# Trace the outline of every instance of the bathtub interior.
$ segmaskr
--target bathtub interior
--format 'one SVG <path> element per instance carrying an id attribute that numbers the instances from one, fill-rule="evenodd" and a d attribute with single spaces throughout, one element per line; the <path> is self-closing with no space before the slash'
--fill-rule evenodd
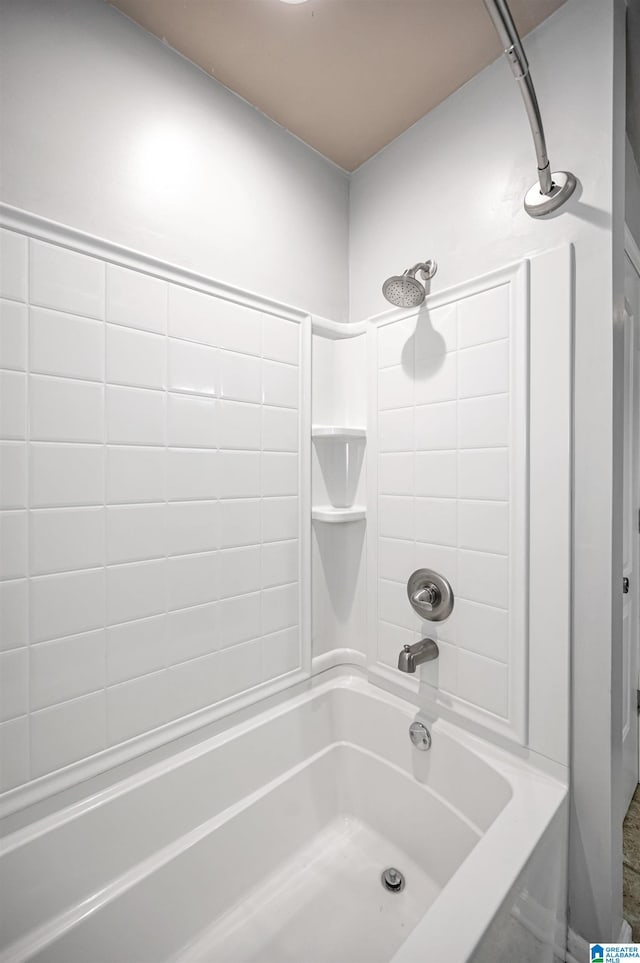
<path id="1" fill-rule="evenodd" d="M 388 961 L 427 910 L 461 861 L 468 855 L 478 838 L 478 832 L 434 798 L 415 798 L 406 785 L 407 776 L 395 769 L 380 772 L 381 764 L 374 756 L 343 744 L 330 750 L 332 774 L 337 775 L 340 785 L 329 820 L 321 827 L 313 827 L 294 850 L 232 911 L 207 930 L 182 958 L 191 962 L 221 959 L 242 963 L 258 959 L 267 963 L 282 963 L 311 959 L 321 961 Z M 406 888 L 398 893 L 387 892 L 381 884 L 381 871 L 389 867 L 399 867 L 405 878 Z M 326 777 L 319 773 L 324 786 Z"/>
<path id="2" fill-rule="evenodd" d="M 439 733 L 430 753 L 419 753 L 410 743 L 407 730 L 415 712 L 405 702 L 377 693 L 359 680 L 341 680 L 300 696 L 140 773 L 5 839 L 1 865 L 4 960 L 76 961 L 139 960 L 217 959 L 224 943 L 224 960 L 338 959 L 389 960 L 507 804 L 513 792 L 508 779 L 446 732 Z M 386 865 L 398 865 L 408 881 L 402 893 L 387 893 L 379 878 Z M 301 955 L 308 940 L 313 940 L 313 956 Z"/>

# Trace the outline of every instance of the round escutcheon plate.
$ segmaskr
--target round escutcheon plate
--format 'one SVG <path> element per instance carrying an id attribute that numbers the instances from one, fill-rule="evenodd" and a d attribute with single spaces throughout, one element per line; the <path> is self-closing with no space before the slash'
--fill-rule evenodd
<path id="1" fill-rule="evenodd" d="M 448 618 L 454 607 L 454 593 L 448 580 L 435 571 L 424 568 L 415 571 L 410 577 L 407 584 L 407 592 L 410 603 L 415 612 L 426 620 L 439 622 Z"/>

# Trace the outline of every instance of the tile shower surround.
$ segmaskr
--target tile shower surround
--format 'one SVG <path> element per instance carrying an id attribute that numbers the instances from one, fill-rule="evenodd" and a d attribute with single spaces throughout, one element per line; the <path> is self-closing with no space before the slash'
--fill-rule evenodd
<path id="1" fill-rule="evenodd" d="M 0 790 L 14 787 L 297 668 L 300 664 L 298 510 L 300 326 L 293 322 L 58 246 L 2 230 L 0 298 Z"/>
<path id="2" fill-rule="evenodd" d="M 521 608 L 523 601 L 514 592 L 521 577 L 514 567 L 513 533 L 518 527 L 516 505 L 526 501 L 526 492 L 513 483 L 518 458 L 526 462 L 526 445 L 518 451 L 513 439 L 526 436 L 526 401 L 521 411 L 513 403 L 514 386 L 527 381 L 526 371 L 512 371 L 514 360 L 510 345 L 517 323 L 526 332 L 526 317 L 514 311 L 507 282 L 414 316 L 378 327 L 377 411 L 378 534 L 377 569 L 378 615 L 377 660 L 395 668 L 400 647 L 427 634 L 438 638 L 440 658 L 422 669 L 422 679 L 437 686 L 440 694 L 454 696 L 480 711 L 511 722 L 514 686 L 525 686 L 514 663 L 526 645 Z M 456 598 L 453 616 L 442 624 L 420 623 L 406 602 L 407 575 L 418 567 L 430 567 L 445 575 L 452 583 Z M 526 529 L 519 544 L 526 545 Z"/>

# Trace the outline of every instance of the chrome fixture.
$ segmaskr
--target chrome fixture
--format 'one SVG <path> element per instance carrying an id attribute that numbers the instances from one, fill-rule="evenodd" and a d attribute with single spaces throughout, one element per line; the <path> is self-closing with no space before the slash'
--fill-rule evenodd
<path id="1" fill-rule="evenodd" d="M 484 0 L 485 6 L 492 20 L 510 66 L 521 92 L 532 133 L 537 160 L 539 183 L 530 188 L 525 195 L 524 206 L 527 213 L 533 217 L 540 217 L 553 212 L 563 205 L 574 192 L 576 185 L 576 178 L 572 173 L 565 171 L 551 172 L 540 111 L 526 56 L 516 27 L 506 0 Z"/>
<path id="2" fill-rule="evenodd" d="M 417 666 L 424 663 L 437 659 L 439 655 L 439 650 L 435 640 L 426 637 L 413 645 L 405 644 L 398 658 L 398 669 L 403 672 L 411 674 L 415 673 Z"/>
<path id="3" fill-rule="evenodd" d="M 412 744 L 421 751 L 426 751 L 430 749 L 432 742 L 431 734 L 427 728 L 422 722 L 414 721 L 410 726 L 409 733 Z"/>
<path id="4" fill-rule="evenodd" d="M 430 621 L 443 621 L 451 614 L 454 604 L 454 596 L 452 588 L 448 580 L 433 570 L 423 568 L 415 571 L 410 577 L 407 584 L 407 592 L 410 603 L 415 612 L 424 619 Z"/>
<path id="5" fill-rule="evenodd" d="M 425 285 L 415 276 L 419 273 L 425 282 L 429 280 L 436 274 L 437 264 L 435 260 L 430 259 L 424 262 L 419 262 L 399 276 L 392 276 L 383 283 L 382 292 L 387 301 L 397 307 L 409 308 L 418 306 L 424 302 L 426 295 Z"/>
<path id="6" fill-rule="evenodd" d="M 405 879 L 402 873 L 394 867 L 389 867 L 382 872 L 381 877 L 381 881 L 386 890 L 393 892 L 401 892 L 405 886 Z"/>

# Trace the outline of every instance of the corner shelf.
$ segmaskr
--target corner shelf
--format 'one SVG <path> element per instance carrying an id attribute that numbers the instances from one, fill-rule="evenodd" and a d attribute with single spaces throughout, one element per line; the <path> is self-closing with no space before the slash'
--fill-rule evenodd
<path id="1" fill-rule="evenodd" d="M 328 505 L 326 506 L 317 506 L 312 508 L 312 519 L 316 521 L 332 524 L 336 524 L 352 522 L 363 520 L 366 518 L 366 508 L 363 506 L 352 506 L 345 508 L 338 508 Z"/>
<path id="2" fill-rule="evenodd" d="M 363 439 L 367 436 L 365 427 L 354 427 L 330 425 L 312 425 L 312 437 L 315 439 L 324 439 L 347 440 L 359 438 Z"/>

